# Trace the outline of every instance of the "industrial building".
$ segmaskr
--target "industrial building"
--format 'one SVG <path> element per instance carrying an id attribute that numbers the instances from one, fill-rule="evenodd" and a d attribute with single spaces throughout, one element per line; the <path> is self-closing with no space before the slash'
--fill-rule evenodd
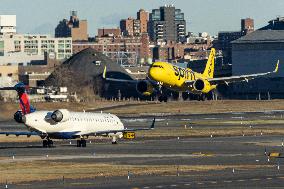
<path id="1" fill-rule="evenodd" d="M 214 41 L 214 46 L 217 50 L 221 50 L 223 54 L 225 63 L 230 64 L 232 63 L 232 46 L 231 42 L 240 38 L 254 31 L 254 20 L 250 18 L 244 18 L 246 19 L 241 19 L 241 30 L 239 31 L 222 31 L 218 33 L 218 40 Z"/>
<path id="2" fill-rule="evenodd" d="M 166 5 L 157 9 L 153 9 L 149 19 L 148 28 L 149 35 L 151 40 L 156 42 L 157 41 L 171 41 L 180 42 L 184 39 L 186 32 L 186 22 L 184 19 L 184 13 L 182 13 L 180 9 L 176 9 L 173 5 Z"/>
<path id="3" fill-rule="evenodd" d="M 265 26 L 259 29 L 260 30 L 284 30 L 284 17 L 278 17 L 274 19 L 273 19 L 268 22 L 268 25 Z"/>
<path id="4" fill-rule="evenodd" d="M 5 34 L 0 36 L 0 64 L 17 63 L 29 63 L 32 61 L 44 60 L 45 53 L 49 54 L 50 57 L 54 59 L 61 60 L 67 59 L 72 56 L 72 38 L 54 38 L 49 35 L 31 34 Z"/>
<path id="5" fill-rule="evenodd" d="M 0 15 L 0 34 L 6 34 L 8 33 L 12 34 L 16 33 L 16 15 Z"/>
<path id="6" fill-rule="evenodd" d="M 236 75 L 251 74 L 255 73 L 273 71 L 275 68 L 277 60 L 280 60 L 279 72 L 268 77 L 264 78 L 259 78 L 248 82 L 238 83 L 234 84 L 230 93 L 232 97 L 257 99 L 256 98 L 264 99 L 277 98 L 284 98 L 284 71 L 283 67 L 284 59 L 284 30 L 258 30 L 232 42 L 232 75 Z"/>

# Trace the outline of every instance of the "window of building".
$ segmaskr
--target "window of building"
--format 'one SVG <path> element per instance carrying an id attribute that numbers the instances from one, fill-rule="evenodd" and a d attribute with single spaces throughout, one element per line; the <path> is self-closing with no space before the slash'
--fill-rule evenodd
<path id="1" fill-rule="evenodd" d="M 6 75 L 9 77 L 12 77 L 13 75 L 14 74 L 10 73 Z"/>

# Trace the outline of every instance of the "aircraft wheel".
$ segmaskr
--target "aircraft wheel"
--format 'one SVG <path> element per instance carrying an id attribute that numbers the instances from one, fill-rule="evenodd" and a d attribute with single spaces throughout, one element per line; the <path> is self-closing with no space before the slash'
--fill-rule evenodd
<path id="1" fill-rule="evenodd" d="M 112 138 L 112 144 L 117 144 L 117 138 L 118 137 L 114 136 Z"/>
<path id="2" fill-rule="evenodd" d="M 44 148 L 48 147 L 48 141 L 47 140 L 43 140 L 43 146 Z"/>
<path id="3" fill-rule="evenodd" d="M 162 95 L 157 99 L 161 102 L 167 102 L 168 99 L 167 96 L 164 96 Z"/>
<path id="4" fill-rule="evenodd" d="M 77 140 L 77 147 L 81 147 L 82 145 L 81 140 Z"/>
<path id="5" fill-rule="evenodd" d="M 198 96 L 198 101 L 205 101 L 206 100 L 206 96 L 203 94 L 202 94 Z"/>
<path id="6" fill-rule="evenodd" d="M 202 94 L 201 96 L 201 100 L 204 101 L 206 100 L 206 98 L 205 94 Z"/>
<path id="7" fill-rule="evenodd" d="M 163 101 L 166 102 L 167 102 L 168 99 L 167 96 L 164 96 Z"/>
<path id="8" fill-rule="evenodd" d="M 86 140 L 81 140 L 81 147 L 86 147 Z"/>
<path id="9" fill-rule="evenodd" d="M 48 148 L 53 147 L 53 141 L 51 140 L 47 140 L 47 146 L 50 147 Z"/>

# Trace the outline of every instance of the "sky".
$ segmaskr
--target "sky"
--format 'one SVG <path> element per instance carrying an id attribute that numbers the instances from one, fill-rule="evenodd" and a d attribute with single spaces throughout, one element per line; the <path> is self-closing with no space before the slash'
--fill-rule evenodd
<path id="1" fill-rule="evenodd" d="M 136 12 L 142 8 L 149 12 L 153 9 L 156 9 L 167 4 L 172 4 L 184 12 L 187 25 L 187 32 L 191 31 L 196 34 L 200 32 L 207 32 L 211 35 L 215 35 L 220 31 L 236 31 L 240 30 L 240 19 L 249 17 L 254 19 L 256 29 L 266 25 L 268 21 L 279 16 L 284 16 L 284 0 L 170 0 L 83 0 L 0 0 L 0 15 L 13 14 L 17 16 L 17 33 L 46 34 L 54 34 L 54 30 L 59 21 L 65 18 L 69 18 L 71 10 L 77 10 L 79 19 L 84 19 L 88 20 L 88 31 L 90 36 L 96 36 L 98 28 L 105 28 L 118 27 L 120 19 L 131 17 L 136 18 Z"/>

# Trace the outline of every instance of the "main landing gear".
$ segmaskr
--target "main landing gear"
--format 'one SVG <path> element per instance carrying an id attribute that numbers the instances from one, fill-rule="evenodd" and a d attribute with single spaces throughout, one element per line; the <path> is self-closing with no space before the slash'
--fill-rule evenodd
<path id="1" fill-rule="evenodd" d="M 168 98 L 166 95 L 162 95 L 158 97 L 158 100 L 161 102 L 167 102 Z"/>
<path id="2" fill-rule="evenodd" d="M 48 147 L 49 148 L 53 147 L 53 141 L 49 138 L 45 139 L 43 141 L 43 147 L 46 148 Z"/>
<path id="3" fill-rule="evenodd" d="M 82 138 L 83 139 L 77 140 L 77 147 L 86 147 L 86 140 Z"/>
<path id="4" fill-rule="evenodd" d="M 198 97 L 198 101 L 205 101 L 207 98 L 205 94 L 200 94 Z"/>

